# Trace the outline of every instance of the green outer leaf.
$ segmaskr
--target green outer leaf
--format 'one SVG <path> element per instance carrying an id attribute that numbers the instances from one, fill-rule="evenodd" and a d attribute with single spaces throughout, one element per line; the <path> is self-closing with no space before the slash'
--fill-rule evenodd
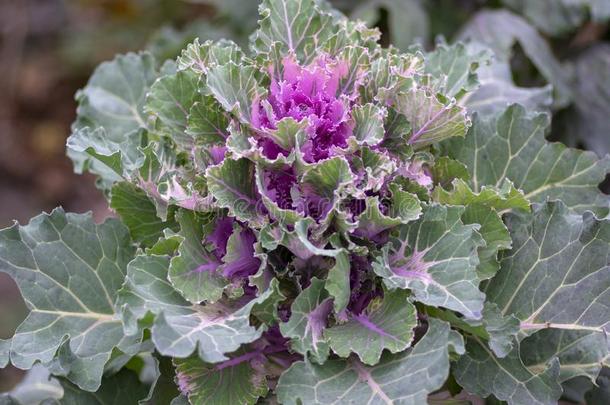
<path id="1" fill-rule="evenodd" d="M 253 35 L 253 49 L 259 53 L 265 54 L 278 45 L 278 51 L 283 55 L 290 53 L 295 54 L 301 62 L 307 62 L 317 56 L 317 48 L 329 39 L 333 33 L 333 19 L 331 15 L 320 10 L 314 0 L 285 0 L 281 1 L 263 0 L 259 8 L 260 17 L 259 28 Z"/>
<path id="2" fill-rule="evenodd" d="M 467 339 L 466 348 L 466 354 L 459 359 L 455 366 L 454 375 L 458 383 L 469 392 L 479 396 L 487 397 L 492 394 L 497 398 L 511 405 L 531 404 L 536 405 L 552 405 L 556 404 L 563 391 L 557 381 L 559 370 L 559 363 L 555 359 L 541 374 L 535 374 L 529 371 L 523 364 L 519 356 L 518 346 L 505 357 L 501 359 L 496 358 L 486 345 L 477 338 L 473 337 Z"/>
<path id="3" fill-rule="evenodd" d="M 74 130 L 88 126 L 92 129 L 104 128 L 111 142 L 122 143 L 127 135 L 142 127 L 146 129 L 145 118 L 143 111 L 145 97 L 149 88 L 157 77 L 154 58 L 149 53 L 129 54 L 117 56 L 113 61 L 105 62 L 98 66 L 85 87 L 77 93 L 76 97 L 79 104 L 77 111 L 78 118 L 74 125 Z"/>
<path id="4" fill-rule="evenodd" d="M 571 85 L 571 78 L 568 72 L 554 56 L 550 47 L 545 40 L 525 19 L 506 10 L 484 10 L 477 13 L 460 33 L 459 39 L 469 39 L 483 43 L 494 51 L 496 57 L 504 62 L 510 62 L 514 45 L 518 42 L 527 56 L 546 79 L 554 87 L 556 96 L 555 105 L 559 107 L 564 107 L 569 103 L 572 96 Z"/>
<path id="5" fill-rule="evenodd" d="M 211 93 L 227 112 L 234 113 L 239 120 L 243 123 L 249 123 L 251 118 L 252 104 L 265 96 L 266 90 L 259 86 L 259 82 L 258 77 L 260 73 L 256 67 L 249 65 L 239 65 L 232 62 L 211 68 L 207 76 L 207 86 Z"/>
<path id="6" fill-rule="evenodd" d="M 177 230 L 177 223 L 171 218 L 166 221 L 162 221 L 157 215 L 156 207 L 143 190 L 133 184 L 125 182 L 121 182 L 113 186 L 111 193 L 110 207 L 120 215 L 122 221 L 129 229 L 132 238 L 144 246 L 149 247 L 154 245 L 164 234 L 165 229 Z"/>
<path id="7" fill-rule="evenodd" d="M 532 214 L 509 214 L 506 219 L 513 241 L 513 249 L 501 255 L 501 268 L 498 274 L 485 288 L 489 301 L 496 303 L 504 315 L 513 314 L 522 321 L 521 327 L 531 331 L 549 327 L 564 329 L 601 331 L 608 330 L 610 323 L 607 316 L 607 309 L 610 305 L 610 296 L 608 292 L 610 285 L 610 219 L 598 220 L 590 212 L 582 216 L 570 213 L 562 202 L 556 201 L 537 206 Z"/>
<path id="8" fill-rule="evenodd" d="M 64 391 L 64 398 L 53 401 L 44 405 L 82 405 L 86 404 L 105 405 L 138 405 L 140 400 L 146 396 L 148 392 L 148 386 L 141 383 L 135 373 L 129 370 L 125 369 L 113 376 L 104 378 L 101 387 L 97 392 L 93 393 L 81 391 L 76 387 L 68 382 L 63 380 L 61 381 Z"/>
<path id="9" fill-rule="evenodd" d="M 209 191 L 214 197 L 218 206 L 222 208 L 227 208 L 231 214 L 241 221 L 249 221 L 252 226 L 261 225 L 262 219 L 258 212 L 260 200 L 260 197 L 256 191 L 254 175 L 255 166 L 248 160 L 243 158 L 238 160 L 226 159 L 219 165 L 209 167 L 206 171 L 206 177 Z"/>
<path id="10" fill-rule="evenodd" d="M 243 53 L 239 47 L 231 41 L 227 40 L 221 40 L 217 42 L 209 40 L 201 44 L 197 38 L 183 50 L 180 57 L 177 60 L 178 70 L 186 70 L 190 69 L 199 74 L 206 74 L 212 67 L 232 62 L 239 64 L 243 57 Z"/>
<path id="11" fill-rule="evenodd" d="M 378 363 L 384 349 L 392 353 L 398 353 L 409 347 L 414 336 L 413 329 L 417 324 L 415 306 L 408 301 L 408 292 L 401 290 L 396 290 L 392 292 L 387 292 L 381 302 L 374 302 L 370 304 L 368 309 L 361 315 L 352 315 L 346 323 L 336 325 L 326 330 L 325 334 L 332 350 L 341 357 L 347 358 L 352 352 L 357 354 L 361 362 L 368 365 L 374 365 Z"/>
<path id="12" fill-rule="evenodd" d="M 190 108 L 187 122 L 186 133 L 193 138 L 194 144 L 198 146 L 221 145 L 225 146 L 228 136 L 229 118 L 225 112 L 215 99 L 211 96 L 206 96 L 200 101 L 194 103 Z"/>
<path id="13" fill-rule="evenodd" d="M 175 398 L 180 395 L 178 388 L 174 382 L 175 370 L 173 365 L 171 359 L 164 357 L 152 357 L 154 368 L 154 380 L 148 393 L 147 397 L 139 401 L 139 405 L 158 405 L 170 403 Z"/>
<path id="14" fill-rule="evenodd" d="M 0 339 L 0 369 L 4 368 L 8 365 L 10 358 L 9 360 L 9 356 L 11 344 L 11 340 Z"/>
<path id="15" fill-rule="evenodd" d="M 310 353 L 315 361 L 321 364 L 325 362 L 329 354 L 329 347 L 327 342 L 323 335 L 327 320 L 332 308 L 332 301 L 324 287 L 325 282 L 313 277 L 310 286 L 301 292 L 294 301 L 291 307 L 291 315 L 288 322 L 280 323 L 280 330 L 283 336 L 291 339 L 291 346 L 294 351 L 306 355 Z"/>
<path id="16" fill-rule="evenodd" d="M 260 366 L 255 368 L 250 361 L 244 361 L 232 366 L 225 367 L 219 370 L 216 366 L 204 363 L 196 356 L 188 358 L 175 360 L 177 375 L 177 380 L 183 391 L 188 393 L 189 404 L 193 405 L 216 404 L 230 405 L 235 404 L 252 405 L 256 404 L 259 398 L 265 396 L 269 389 L 265 375 L 261 373 Z"/>
<path id="17" fill-rule="evenodd" d="M 409 405 L 419 405 L 426 402 L 428 394 L 438 389 L 443 385 L 449 374 L 449 349 L 452 345 L 458 352 L 463 352 L 463 343 L 460 335 L 451 331 L 449 324 L 432 318 L 427 332 L 414 348 L 397 354 L 385 354 L 378 365 L 371 367 L 364 365 L 354 358 L 329 360 L 323 365 L 306 362 L 298 362 L 292 365 L 280 378 L 276 391 L 280 403 L 287 405 L 295 405 L 301 403 L 322 405 L 337 402 L 338 397 L 342 403 L 363 403 Z"/>
<path id="18" fill-rule="evenodd" d="M 350 269 L 351 269 L 348 252 L 341 248 L 339 252 L 334 256 L 335 264 L 329 271 L 325 283 L 325 289 L 332 298 L 333 296 L 333 306 L 335 313 L 339 313 L 345 309 L 349 303 L 350 293 Z"/>
<path id="19" fill-rule="evenodd" d="M 264 328 L 251 327 L 249 319 L 253 306 L 262 304 L 273 295 L 273 290 L 269 289 L 241 308 L 235 308 L 225 305 L 192 305 L 175 290 L 167 280 L 167 275 L 170 259 L 166 256 L 139 256 L 130 263 L 125 284 L 120 293 L 118 305 L 124 309 L 123 316 L 129 330 L 138 328 L 137 321 L 144 319 L 149 312 L 157 315 L 152 326 L 152 339 L 157 349 L 162 355 L 177 358 L 185 358 L 191 356 L 197 347 L 200 359 L 210 363 L 217 363 L 228 359 L 227 354 L 235 351 L 243 344 L 252 342 L 260 337 Z"/>
<path id="20" fill-rule="evenodd" d="M 0 394 L 0 403 L 4 405 L 18 404 L 29 405 L 37 405 L 46 401 L 50 401 L 64 397 L 64 391 L 57 379 L 51 377 L 50 371 L 40 364 L 36 364 L 30 369 L 16 386 L 9 393 Z M 7 398 L 11 399 L 7 402 Z"/>
<path id="21" fill-rule="evenodd" d="M 451 137 L 464 137 L 471 124 L 464 108 L 455 104 L 455 100 L 443 102 L 436 96 L 421 88 L 412 87 L 411 89 L 399 93 L 395 96 L 394 105 L 397 111 L 404 115 L 411 125 L 412 131 L 407 142 L 416 149 L 425 147 Z"/>
<path id="22" fill-rule="evenodd" d="M 598 184 L 604 180 L 606 173 L 610 171 L 610 157 L 598 160 L 594 153 L 570 149 L 559 143 L 549 143 L 545 141 L 544 134 L 549 125 L 549 118 L 544 114 L 532 116 L 522 106 L 512 105 L 501 114 L 493 117 L 485 118 L 475 118 L 475 122 L 468 136 L 463 140 L 452 140 L 441 145 L 441 149 L 451 157 L 467 165 L 471 176 L 471 184 L 473 191 L 478 192 L 484 185 L 501 186 L 507 178 L 513 182 L 516 188 L 523 190 L 527 199 L 536 202 L 543 202 L 548 199 L 560 199 L 569 207 L 578 212 L 592 210 L 603 217 L 607 214 L 610 201 L 598 188 Z"/>
<path id="23" fill-rule="evenodd" d="M 477 270 L 480 280 L 488 279 L 494 276 L 498 271 L 497 252 L 502 249 L 508 249 L 513 245 L 508 231 L 502 221 L 500 212 L 510 210 L 519 210 L 528 212 L 530 208 L 529 202 L 524 198 L 523 193 L 515 189 L 513 185 L 509 180 L 505 180 L 499 188 L 483 186 L 478 193 L 473 192 L 465 181 L 455 178 L 452 184 L 453 188 L 450 192 L 438 187 L 434 190 L 433 195 L 434 200 L 444 204 L 467 206 L 461 220 L 466 224 L 481 224 L 479 232 L 485 241 L 485 246 L 479 247 L 478 251 L 480 262 Z"/>
<path id="24" fill-rule="evenodd" d="M 386 286 L 392 289 L 399 288 L 412 290 L 416 299 L 427 305 L 445 307 L 462 313 L 469 318 L 480 319 L 483 307 L 484 295 L 478 289 L 479 280 L 475 270 L 478 263 L 476 248 L 483 245 L 482 239 L 476 231 L 477 225 L 464 225 L 460 219 L 465 207 L 448 207 L 437 205 L 431 205 L 425 209 L 422 218 L 409 224 L 399 226 L 373 264 L 374 272 L 382 277 Z"/>
<path id="25" fill-rule="evenodd" d="M 454 97 L 458 98 L 465 93 L 475 90 L 479 84 L 476 72 L 479 66 L 488 62 L 491 56 L 489 52 L 485 50 L 476 51 L 471 47 L 459 42 L 453 45 L 449 45 L 442 43 L 438 43 L 434 51 L 426 55 L 425 60 L 425 73 L 430 74 L 435 78 L 434 86 L 436 91 L 448 97 Z"/>
<path id="26" fill-rule="evenodd" d="M 198 74 L 186 69 L 185 71 L 179 71 L 175 74 L 162 77 L 155 82 L 150 89 L 146 99 L 145 111 L 158 119 L 157 130 L 163 133 L 168 133 L 175 142 L 181 147 L 189 152 L 193 145 L 193 139 L 185 133 L 187 126 L 187 121 L 190 110 L 194 103 L 202 100 L 199 90 L 200 86 Z"/>
<path id="27" fill-rule="evenodd" d="M 546 364 L 556 357 L 559 359 L 560 367 L 559 382 L 564 382 L 578 376 L 585 376 L 594 383 L 602 368 L 604 359 L 608 356 L 608 348 L 605 334 L 597 332 L 544 329 L 522 340 L 520 353 L 526 367 L 533 372 L 539 372 L 544 369 Z"/>
<path id="28" fill-rule="evenodd" d="M 90 214 L 67 214 L 59 207 L 50 214 L 42 214 L 34 218 L 25 226 L 15 225 L 0 232 L 0 271 L 6 272 L 16 281 L 31 312 L 17 330 L 11 345 L 11 360 L 17 367 L 28 369 L 37 361 L 45 363 L 51 361 L 63 345 L 89 368 L 87 375 L 71 374 L 73 381 L 84 389 L 95 391 L 99 386 L 104 366 L 114 348 L 131 344 L 138 337 L 128 338 L 124 337 L 122 322 L 115 318 L 114 304 L 117 293 L 125 277 L 127 263 L 133 257 L 134 251 L 127 229 L 117 220 L 111 219 L 98 226 L 94 223 Z"/>
<path id="29" fill-rule="evenodd" d="M 351 116 L 354 122 L 354 131 L 353 135 L 360 145 L 365 144 L 373 146 L 379 144 L 383 139 L 385 134 L 384 125 L 384 121 L 387 114 L 387 110 L 372 103 L 361 105 L 356 105 L 352 110 Z"/>
<path id="30" fill-rule="evenodd" d="M 214 225 L 216 217 L 209 215 L 201 215 L 192 211 L 180 210 L 176 215 L 180 228 L 178 235 L 182 239 L 177 255 L 172 258 L 169 273 L 169 281 L 186 299 L 195 304 L 202 302 L 214 302 L 219 300 L 222 296 L 224 288 L 228 285 L 228 281 L 215 271 L 221 264 L 215 255 L 207 250 L 204 244 L 204 240 L 206 236 L 206 229 Z"/>

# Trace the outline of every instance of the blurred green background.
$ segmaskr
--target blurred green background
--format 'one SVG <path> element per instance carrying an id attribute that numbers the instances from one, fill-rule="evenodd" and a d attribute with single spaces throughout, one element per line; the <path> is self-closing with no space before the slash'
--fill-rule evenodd
<path id="1" fill-rule="evenodd" d="M 231 38 L 243 46 L 247 45 L 249 35 L 256 26 L 258 0 L 5 0 L 0 3 L 0 183 L 0 227 L 10 226 L 14 219 L 24 223 L 31 217 L 60 205 L 68 211 L 82 212 L 92 210 L 98 221 L 109 215 L 103 195 L 95 188 L 93 177 L 73 175 L 71 162 L 65 157 L 65 144 L 75 112 L 74 92 L 85 84 L 95 66 L 115 54 L 147 48 L 160 60 L 176 57 L 181 48 L 196 37 L 204 39 Z M 382 43 L 405 48 L 416 40 L 429 48 L 439 34 L 450 40 L 483 8 L 508 8 L 526 19 L 553 51 L 553 57 L 571 77 L 587 76 L 587 83 L 571 80 L 575 104 L 564 106 L 555 114 L 552 138 L 576 146 L 592 149 L 602 155 L 610 150 L 610 50 L 606 10 L 589 9 L 589 0 L 332 0 L 333 4 L 351 17 L 360 18 L 382 30 Z M 0 338 L 8 338 L 27 313 L 16 287 L 9 277 L 0 272 Z M 525 87 L 540 86 L 552 80 L 542 74 L 519 44 L 512 46 L 510 60 L 515 84 Z M 22 372 L 9 368 L 0 371 L 0 391 L 8 390 L 22 377 Z M 593 90 L 602 104 L 588 105 L 585 98 Z M 591 65 L 597 66 L 596 73 L 587 71 Z"/>

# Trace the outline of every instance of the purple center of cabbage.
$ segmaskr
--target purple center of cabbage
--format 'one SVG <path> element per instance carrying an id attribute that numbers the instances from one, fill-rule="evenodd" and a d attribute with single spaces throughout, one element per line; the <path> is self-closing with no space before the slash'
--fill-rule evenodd
<path id="1" fill-rule="evenodd" d="M 268 98 L 254 103 L 252 114 L 252 125 L 260 131 L 259 145 L 267 158 L 274 159 L 279 155 L 287 156 L 290 152 L 278 145 L 265 135 L 265 130 L 275 130 L 279 121 L 288 117 L 298 121 L 308 119 L 309 124 L 307 130 L 309 137 L 301 148 L 305 161 L 311 163 L 330 157 L 335 148 L 345 148 L 352 131 L 349 121 L 349 100 L 339 94 L 339 83 L 341 78 L 347 76 L 347 68 L 345 63 L 335 61 L 322 54 L 309 66 L 303 67 L 297 64 L 293 58 L 288 57 L 283 60 L 283 73 L 281 79 L 273 78 L 271 84 Z"/>

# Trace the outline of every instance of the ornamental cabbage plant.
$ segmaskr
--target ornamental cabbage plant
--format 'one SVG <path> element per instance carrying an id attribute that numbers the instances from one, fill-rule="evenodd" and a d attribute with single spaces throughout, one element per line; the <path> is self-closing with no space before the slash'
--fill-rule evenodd
<path id="1" fill-rule="evenodd" d="M 247 50 L 229 41 L 194 41 L 175 60 L 157 61 L 148 53 L 122 55 L 99 66 L 78 96 L 77 118 L 66 146 L 77 172 L 93 172 L 117 216 L 97 225 L 89 214 L 68 214 L 60 208 L 0 231 L 0 268 L 16 281 L 31 312 L 10 340 L 0 342 L 0 363 L 27 369 L 41 363 L 63 390 L 45 404 L 398 404 L 449 403 L 467 397 L 494 398 L 515 405 L 557 403 L 563 392 L 562 383 L 577 377 L 594 380 L 609 361 L 606 334 L 610 327 L 610 199 L 597 188 L 610 170 L 610 159 L 545 141 L 551 118 L 512 101 L 512 94 L 479 85 L 477 70 L 494 62 L 494 55 L 478 43 L 439 43 L 431 53 L 414 46 L 407 52 L 379 46 L 380 32 L 345 18 L 320 0 L 264 0 L 260 7 L 260 21 Z"/>

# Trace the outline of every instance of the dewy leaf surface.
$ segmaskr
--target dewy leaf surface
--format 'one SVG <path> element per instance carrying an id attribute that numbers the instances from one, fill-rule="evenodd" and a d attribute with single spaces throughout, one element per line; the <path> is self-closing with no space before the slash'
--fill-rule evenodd
<path id="1" fill-rule="evenodd" d="M 339 324 L 326 330 L 325 334 L 333 351 L 341 357 L 347 358 L 352 352 L 357 354 L 363 364 L 374 365 L 378 363 L 384 349 L 392 353 L 397 353 L 408 348 L 414 335 L 413 330 L 417 323 L 415 306 L 408 301 L 408 292 L 401 290 L 396 290 L 386 293 L 381 303 L 374 302 L 362 314 L 352 315 L 346 323 Z"/>
<path id="2" fill-rule="evenodd" d="M 59 207 L 50 214 L 41 214 L 33 219 L 26 226 L 15 225 L 0 232 L 0 270 L 9 274 L 16 281 L 31 312 L 17 330 L 12 340 L 10 354 L 12 363 L 23 369 L 30 368 L 36 362 L 49 363 L 64 344 L 69 345 L 69 350 L 76 358 L 77 363 L 87 365 L 87 374 L 69 374 L 73 381 L 84 389 L 95 391 L 99 386 L 104 366 L 110 358 L 113 349 L 127 345 L 136 338 L 130 340 L 124 336 L 122 322 L 115 317 L 114 303 L 125 276 L 127 264 L 133 257 L 134 251 L 127 229 L 117 220 L 111 219 L 100 225 L 96 225 L 89 214 L 67 214 Z"/>
<path id="3" fill-rule="evenodd" d="M 399 226 L 387 245 L 383 249 L 382 253 L 373 264 L 374 271 L 383 278 L 386 286 L 392 289 L 399 288 L 413 290 L 415 299 L 427 305 L 443 307 L 457 311 L 470 318 L 480 319 L 485 296 L 478 289 L 479 280 L 476 273 L 476 267 L 478 263 L 477 248 L 483 245 L 482 237 L 476 232 L 477 225 L 465 225 L 460 221 L 465 207 L 458 206 L 452 207 L 433 205 L 427 208 L 420 219 L 411 223 Z"/>
<path id="4" fill-rule="evenodd" d="M 607 215 L 610 199 L 597 188 L 610 170 L 610 156 L 599 160 L 594 153 L 571 149 L 559 143 L 550 143 L 545 140 L 544 136 L 549 126 L 549 119 L 545 114 L 535 115 L 528 114 L 522 106 L 513 105 L 497 116 L 486 118 L 478 117 L 465 139 L 450 140 L 440 146 L 451 157 L 467 165 L 471 176 L 471 184 L 473 191 L 479 191 L 485 185 L 499 186 L 507 179 L 511 180 L 517 189 L 523 190 L 527 199 L 536 202 L 544 202 L 547 198 L 560 199 L 570 208 L 578 212 L 591 210 L 602 216 Z"/>
<path id="5" fill-rule="evenodd" d="M 354 358 L 329 360 L 323 365 L 306 362 L 296 362 L 281 377 L 276 390 L 280 402 L 285 405 L 295 405 L 301 403 L 326 405 L 330 404 L 357 403 L 407 405 L 419 405 L 426 402 L 428 394 L 440 388 L 447 378 L 449 371 L 449 350 L 452 345 L 456 351 L 463 352 L 463 343 L 461 337 L 450 330 L 449 324 L 435 319 L 430 319 L 429 329 L 422 339 L 413 348 L 398 354 L 388 354 L 383 356 L 381 362 L 375 366 L 367 366 Z"/>

